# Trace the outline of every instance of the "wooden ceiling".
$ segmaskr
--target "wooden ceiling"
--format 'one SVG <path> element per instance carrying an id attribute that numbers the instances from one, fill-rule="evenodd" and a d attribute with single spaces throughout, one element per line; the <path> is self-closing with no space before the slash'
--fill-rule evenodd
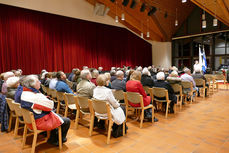
<path id="1" fill-rule="evenodd" d="M 119 22 L 120 22 L 136 33 L 140 35 L 141 31 L 144 33 L 144 38 L 156 41 L 170 41 L 172 36 L 182 24 L 191 12 L 195 6 L 192 2 L 189 1 L 185 3 L 182 3 L 181 0 L 136 0 L 137 4 L 134 9 L 130 8 L 132 0 L 129 0 L 128 6 L 124 7 L 122 4 L 123 0 L 115 0 L 115 2 L 111 2 L 111 0 L 85 0 L 93 5 L 97 2 L 103 3 L 110 8 L 108 15 L 114 18 L 114 23 L 116 14 L 119 18 Z M 152 6 L 157 7 L 157 11 L 151 16 L 147 15 L 151 7 Z M 146 8 L 144 12 L 140 12 L 140 10 L 142 3 L 146 3 Z M 179 23 L 178 26 L 175 26 L 176 14 L 176 8 L 177 10 L 177 18 Z M 125 15 L 125 21 L 121 21 L 121 15 L 124 11 Z M 146 38 L 146 34 L 148 30 L 150 33 L 150 38 Z M 167 17 L 164 16 L 167 12 Z M 117 1 L 117 7 L 116 6 Z"/>
<path id="2" fill-rule="evenodd" d="M 229 0 L 191 0 L 191 1 L 204 10 L 213 16 L 217 16 L 215 17 L 226 25 L 229 26 Z"/>

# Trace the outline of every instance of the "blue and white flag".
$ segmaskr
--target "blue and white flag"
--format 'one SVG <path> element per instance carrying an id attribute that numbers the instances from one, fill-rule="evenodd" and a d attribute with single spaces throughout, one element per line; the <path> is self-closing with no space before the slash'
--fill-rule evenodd
<path id="1" fill-rule="evenodd" d="M 203 57 L 202 68 L 202 70 L 205 74 L 207 67 L 207 62 L 205 53 L 204 46 L 203 47 L 203 55 L 202 53 Z"/>

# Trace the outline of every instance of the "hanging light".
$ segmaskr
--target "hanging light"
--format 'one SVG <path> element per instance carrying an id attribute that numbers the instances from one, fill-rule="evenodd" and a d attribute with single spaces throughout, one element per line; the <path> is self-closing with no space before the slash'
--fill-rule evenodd
<path id="1" fill-rule="evenodd" d="M 118 23 L 120 21 L 118 21 L 117 8 L 117 1 L 114 3 L 116 3 L 115 10 L 116 10 L 115 15 L 115 22 Z"/>
<path id="2" fill-rule="evenodd" d="M 143 24 L 141 20 L 141 34 L 140 35 L 142 39 L 144 37 L 143 30 Z"/>
<path id="3" fill-rule="evenodd" d="M 216 6 L 215 9 L 213 22 L 213 26 L 215 27 L 218 26 L 218 20 L 216 18 Z M 215 2 L 216 4 L 216 0 L 215 0 Z"/>
<path id="4" fill-rule="evenodd" d="M 177 13 L 177 7 L 176 9 L 176 15 L 175 26 L 178 26 Z"/>
<path id="5" fill-rule="evenodd" d="M 182 3 L 186 3 L 188 1 L 186 0 L 182 0 Z"/>
<path id="6" fill-rule="evenodd" d="M 125 19 L 125 15 L 126 14 L 122 13 L 121 18 L 122 21 L 126 20 Z"/>
<path id="7" fill-rule="evenodd" d="M 145 37 L 144 36 L 143 32 L 141 32 L 141 38 Z"/>
<path id="8" fill-rule="evenodd" d="M 202 28 L 206 28 L 207 24 L 206 26 L 206 20 L 203 20 L 202 23 Z"/>
<path id="9" fill-rule="evenodd" d="M 118 16 L 116 14 L 115 18 L 115 22 L 118 23 L 119 21 L 118 20 Z"/>
<path id="10" fill-rule="evenodd" d="M 175 26 L 178 26 L 178 20 L 176 18 L 175 22 Z"/>
<path id="11" fill-rule="evenodd" d="M 148 30 L 147 34 L 147 38 L 151 37 L 150 36 L 150 32 Z"/>
<path id="12" fill-rule="evenodd" d="M 202 20 L 205 20 L 205 10 L 204 13 L 202 15 Z"/>

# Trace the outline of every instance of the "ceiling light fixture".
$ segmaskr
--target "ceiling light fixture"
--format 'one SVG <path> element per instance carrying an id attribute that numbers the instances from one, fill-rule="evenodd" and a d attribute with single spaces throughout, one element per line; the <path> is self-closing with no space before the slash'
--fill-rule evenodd
<path id="1" fill-rule="evenodd" d="M 118 23 L 119 21 L 118 22 L 117 10 L 117 0 L 116 2 L 116 8 L 115 6 L 116 11 L 115 22 Z"/>
<path id="2" fill-rule="evenodd" d="M 182 0 L 182 3 L 186 3 L 188 1 L 186 0 Z"/>
<path id="3" fill-rule="evenodd" d="M 216 6 L 215 8 L 214 14 L 213 25 L 214 27 L 218 26 L 218 21 L 216 17 Z M 216 0 L 215 0 L 215 4 L 216 4 Z"/>
<path id="4" fill-rule="evenodd" d="M 178 26 L 178 22 L 177 15 L 177 7 L 176 9 L 176 17 L 175 22 L 175 26 Z"/>

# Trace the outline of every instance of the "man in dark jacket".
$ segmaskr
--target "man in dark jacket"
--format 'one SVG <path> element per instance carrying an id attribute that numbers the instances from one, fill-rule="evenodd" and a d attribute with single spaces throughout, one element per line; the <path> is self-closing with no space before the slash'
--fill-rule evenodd
<path id="1" fill-rule="evenodd" d="M 164 72 L 158 72 L 156 78 L 157 76 L 157 80 L 158 81 L 154 82 L 154 87 L 164 88 L 168 90 L 169 100 L 171 100 L 170 105 L 170 113 L 174 113 L 173 107 L 175 103 L 176 105 L 177 101 L 177 98 L 175 94 L 173 89 L 169 83 L 165 81 L 165 76 Z M 159 99 L 158 97 L 157 99 Z"/>
<path id="2" fill-rule="evenodd" d="M 111 88 L 117 90 L 121 90 L 126 91 L 126 82 L 122 79 L 124 79 L 124 75 L 123 71 L 120 70 L 116 72 L 116 76 L 117 78 L 116 79 L 112 81 Z"/>

